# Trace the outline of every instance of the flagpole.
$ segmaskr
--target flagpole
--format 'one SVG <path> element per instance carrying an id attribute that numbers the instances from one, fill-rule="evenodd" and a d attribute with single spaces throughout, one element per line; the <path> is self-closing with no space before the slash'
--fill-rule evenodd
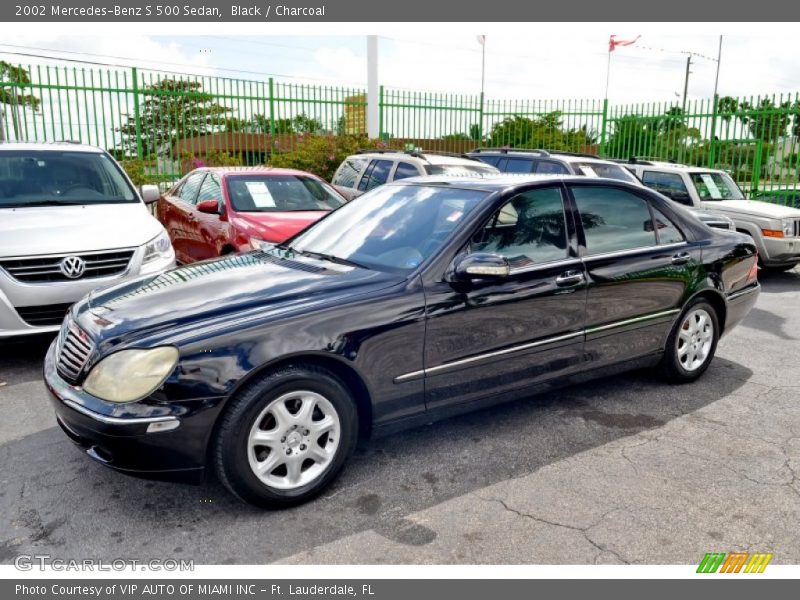
<path id="1" fill-rule="evenodd" d="M 608 96 L 610 76 L 611 54 L 610 47 L 608 51 L 607 66 L 607 74 L 605 92 L 604 98 L 607 100 Z"/>

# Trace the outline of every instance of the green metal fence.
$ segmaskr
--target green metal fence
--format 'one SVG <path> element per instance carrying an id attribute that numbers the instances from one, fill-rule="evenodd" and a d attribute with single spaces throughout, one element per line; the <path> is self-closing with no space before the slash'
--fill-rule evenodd
<path id="1" fill-rule="evenodd" d="M 149 70 L 0 64 L 0 140 L 77 140 L 109 149 L 143 180 L 170 182 L 198 164 L 262 164 L 278 153 L 291 152 L 309 136 L 365 136 L 367 93 L 362 89 L 163 73 Z M 410 144 L 428 151 L 465 152 L 477 146 L 505 146 L 585 152 L 613 158 L 645 157 L 729 170 L 750 195 L 781 203 L 800 203 L 800 94 L 695 100 L 685 104 L 670 102 L 610 106 L 605 100 L 495 100 L 476 95 L 419 92 L 380 88 L 380 139 L 372 142 L 398 147 Z"/>

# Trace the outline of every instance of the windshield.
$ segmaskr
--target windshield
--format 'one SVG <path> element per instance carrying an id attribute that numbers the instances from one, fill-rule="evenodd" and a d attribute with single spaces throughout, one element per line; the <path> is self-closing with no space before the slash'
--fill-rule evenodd
<path id="1" fill-rule="evenodd" d="M 576 174 L 592 177 L 600 177 L 613 179 L 633 183 L 640 183 L 638 179 L 626 169 L 617 165 L 597 162 L 573 162 Z"/>
<path id="2" fill-rule="evenodd" d="M 490 165 L 482 164 L 477 160 L 475 164 L 457 164 L 446 164 L 426 165 L 425 170 L 430 175 L 466 176 L 473 175 L 497 174 L 498 170 Z"/>
<path id="3" fill-rule="evenodd" d="M 226 183 L 234 211 L 244 212 L 326 211 L 333 210 L 344 204 L 345 200 L 328 185 L 314 178 L 290 175 L 248 175 L 227 176 Z"/>
<path id="4" fill-rule="evenodd" d="M 468 190 L 410 185 L 400 186 L 392 185 L 379 187 L 361 196 L 312 226 L 290 242 L 290 249 L 296 252 L 347 262 L 375 270 L 402 273 L 410 272 L 438 250 L 461 221 L 487 196 L 487 192 Z"/>
<path id="5" fill-rule="evenodd" d="M 105 154 L 91 152 L 61 151 L 21 151 L 0 151 L 0 208 L 10 208 L 28 206 L 68 205 L 124 203 L 139 202 L 138 197 L 121 172 L 118 166 Z"/>
<path id="6" fill-rule="evenodd" d="M 691 178 L 701 199 L 712 201 L 717 200 L 744 199 L 744 195 L 730 176 L 724 173 L 711 172 L 707 173 L 702 173 L 696 172 L 691 174 Z"/>

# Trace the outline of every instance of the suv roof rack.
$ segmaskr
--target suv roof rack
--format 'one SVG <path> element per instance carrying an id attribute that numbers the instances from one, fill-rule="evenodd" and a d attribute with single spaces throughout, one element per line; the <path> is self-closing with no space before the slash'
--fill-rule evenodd
<path id="1" fill-rule="evenodd" d="M 510 152 L 531 153 L 535 153 L 545 157 L 551 155 L 548 151 L 541 149 L 520 148 L 510 147 L 479 147 L 472 150 L 471 153 L 492 152 L 499 152 L 505 154 Z"/>

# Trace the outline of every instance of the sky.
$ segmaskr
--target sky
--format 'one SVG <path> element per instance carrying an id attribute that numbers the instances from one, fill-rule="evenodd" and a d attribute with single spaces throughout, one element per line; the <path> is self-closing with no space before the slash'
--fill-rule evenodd
<path id="1" fill-rule="evenodd" d="M 228 33 L 221 35 L 60 35 L 28 33 L 9 36 L 7 31 L 0 43 L 0 59 L 33 64 L 46 61 L 5 52 L 57 55 L 73 59 L 129 65 L 160 70 L 259 80 L 272 76 L 286 82 L 366 87 L 366 36 L 357 35 L 240 36 Z M 635 38 L 638 31 L 612 30 L 605 26 L 573 30 L 569 24 L 530 24 L 530 33 L 486 34 L 485 97 L 500 99 L 601 99 L 605 95 L 609 33 L 614 32 L 622 39 Z M 679 26 L 665 26 L 644 33 L 634 46 L 618 48 L 611 56 L 609 98 L 612 104 L 679 100 L 683 92 L 687 53 L 694 53 L 687 98 L 707 98 L 713 95 L 719 35 L 699 32 L 675 33 Z M 387 87 L 477 95 L 481 85 L 481 46 L 473 33 L 431 35 L 430 30 L 418 33 L 403 27 L 396 34 L 386 33 L 379 37 L 379 82 Z M 793 93 L 800 91 L 800 59 L 794 36 L 738 34 L 724 36 L 719 86 L 720 95 L 754 95 L 768 93 Z"/>

